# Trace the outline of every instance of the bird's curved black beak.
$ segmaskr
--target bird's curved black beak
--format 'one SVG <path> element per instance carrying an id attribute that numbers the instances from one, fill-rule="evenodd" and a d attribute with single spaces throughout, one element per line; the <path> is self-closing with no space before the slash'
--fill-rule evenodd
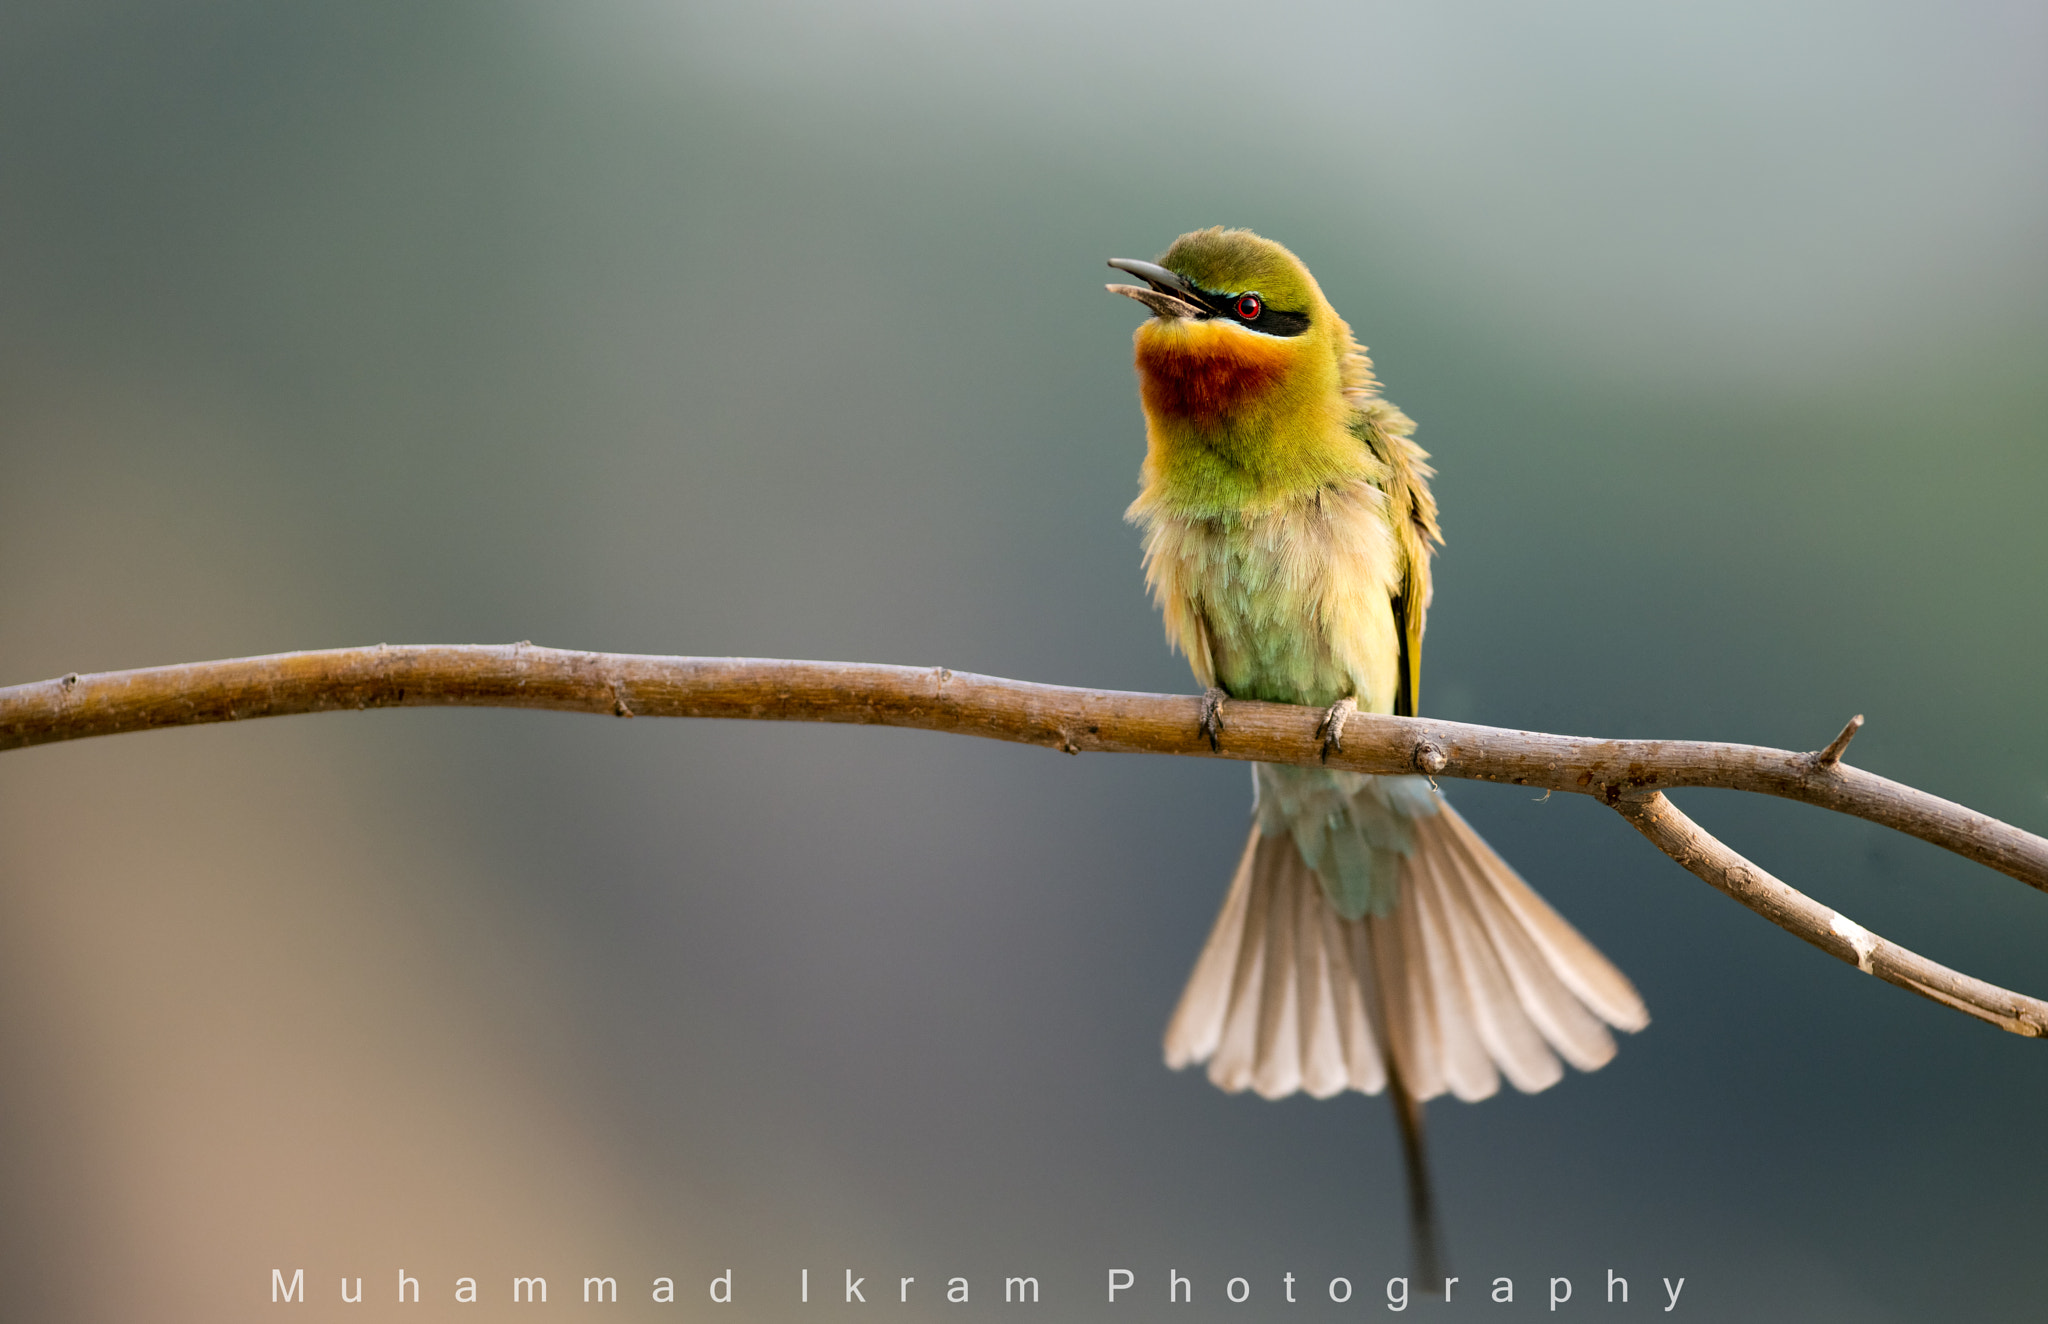
<path id="1" fill-rule="evenodd" d="M 1106 290 L 1132 298 L 1146 305 L 1159 318 L 1169 320 L 1206 317 L 1212 315 L 1200 293 L 1179 275 L 1154 263 L 1129 259 L 1109 259 L 1108 266 L 1136 276 L 1148 283 L 1147 287 L 1119 284 L 1106 284 Z"/>

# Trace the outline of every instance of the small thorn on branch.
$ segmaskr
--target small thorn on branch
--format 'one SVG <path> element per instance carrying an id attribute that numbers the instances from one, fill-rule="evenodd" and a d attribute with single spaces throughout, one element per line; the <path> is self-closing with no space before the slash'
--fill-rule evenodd
<path id="1" fill-rule="evenodd" d="M 1858 714 L 1850 719 L 1841 732 L 1827 747 L 1814 756 L 1815 765 L 1822 768 L 1831 767 L 1839 763 L 1849 744 L 1865 723 L 1864 715 Z"/>

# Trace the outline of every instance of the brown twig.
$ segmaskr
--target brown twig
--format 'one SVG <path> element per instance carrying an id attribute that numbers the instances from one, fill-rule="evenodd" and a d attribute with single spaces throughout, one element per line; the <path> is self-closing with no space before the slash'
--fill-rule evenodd
<path id="1" fill-rule="evenodd" d="M 1862 713 L 1852 717 L 1835 739 L 1824 749 L 1817 754 L 1814 759 L 1816 766 L 1825 768 L 1838 764 L 1851 741 L 1864 725 L 1865 719 Z"/>
<path id="2" fill-rule="evenodd" d="M 1644 796 L 1625 796 L 1615 807 L 1640 832 L 1695 875 L 1790 932 L 1869 974 L 2028 1038 L 2048 1036 L 2048 1004 L 1957 972 L 1878 937 L 1847 917 L 1798 892 L 1708 834 L 1658 791 Z"/>
<path id="3" fill-rule="evenodd" d="M 668 657 L 559 650 L 521 645 L 385 647 L 295 653 L 61 678 L 0 689 L 0 750 L 119 732 L 332 710 L 414 706 L 520 707 L 634 716 L 715 717 L 888 725 L 984 736 L 1069 752 L 1141 752 L 1312 765 L 1320 761 L 1319 709 L 1233 700 L 1215 749 L 1202 725 L 1203 698 L 1070 688 L 926 668 L 763 659 Z M 1860 718 L 1818 754 L 1694 741 L 1603 740 L 1359 712 L 1347 721 L 1342 750 L 1329 753 L 1328 766 L 1370 773 L 1425 773 L 1588 794 L 1616 809 L 1677 861 L 1793 933 L 1866 971 L 2026 1036 L 2048 1035 L 2048 1004 L 1971 979 L 1884 941 L 1766 874 L 1698 828 L 1660 793 L 1681 786 L 1727 788 L 1799 800 L 1896 828 L 2048 891 L 2048 841 L 1967 808 L 1839 762 Z"/>

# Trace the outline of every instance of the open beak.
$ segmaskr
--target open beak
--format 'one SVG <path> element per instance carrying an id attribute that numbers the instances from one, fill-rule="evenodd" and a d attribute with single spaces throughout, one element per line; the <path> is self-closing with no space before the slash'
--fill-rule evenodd
<path id="1" fill-rule="evenodd" d="M 1107 263 L 1111 267 L 1134 275 L 1147 282 L 1147 287 L 1110 283 L 1105 288 L 1143 303 L 1159 318 L 1167 320 L 1211 316 L 1200 294 L 1177 274 L 1154 263 L 1128 259 L 1112 259 Z"/>

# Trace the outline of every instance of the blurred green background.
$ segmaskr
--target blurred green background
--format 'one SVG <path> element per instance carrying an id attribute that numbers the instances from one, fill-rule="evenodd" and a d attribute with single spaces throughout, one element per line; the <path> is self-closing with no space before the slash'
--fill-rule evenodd
<path id="1" fill-rule="evenodd" d="M 2047 831 L 2048 10 L 2028 5 L 484 4 L 11 4 L 0 15 L 0 681 L 314 646 L 467 641 L 933 664 L 1052 682 L 1189 691 L 1143 591 L 1127 504 L 1142 446 L 1128 347 L 1138 309 L 1101 291 L 1108 256 L 1150 257 L 1195 226 L 1251 225 L 1305 257 L 1435 454 L 1447 530 L 1422 699 L 1436 715 L 1536 729 L 1817 746 L 1864 711 L 1851 762 Z M 894 731 L 415 710 L 181 730 L 0 757 L 0 1317 L 43 1320 L 271 1318 L 270 1270 L 305 1268 L 311 1318 L 388 1316 L 400 1269 L 426 1292 L 404 1318 L 502 1318 L 512 1274 L 546 1274 L 560 1314 L 586 1274 L 620 1279 L 620 1318 L 698 1317 L 713 1274 L 736 1271 L 735 1319 L 794 1318 L 799 1268 L 832 1314 L 848 1267 L 900 1318 L 999 1314 L 1002 1276 L 1033 1273 L 1062 1318 L 1100 1318 L 1106 1269 L 1139 1274 L 1114 1318 L 1161 1318 L 1169 1268 L 1196 1282 L 1177 1319 L 1263 1314 L 1293 1271 L 1309 1318 L 1378 1309 L 1406 1259 L 1397 1154 L 1383 1099 L 1260 1103 L 1162 1068 L 1157 1040 L 1236 857 L 1250 797 L 1241 767 L 1048 752 Z M 1641 985 L 1656 1020 L 1606 1069 L 1540 1094 L 1430 1110 L 1457 1299 L 1433 1318 L 1539 1314 L 1552 1275 L 1593 1312 L 1612 1268 L 1649 1315 L 1678 1276 L 1691 1319 L 2014 1319 L 2039 1311 L 2048 1054 L 1836 964 L 1705 888 L 1592 803 L 1460 783 L 1449 790 L 1482 831 Z M 1742 851 L 1877 931 L 1983 977 L 2048 994 L 2048 897 L 1902 837 L 1801 807 L 1698 792 L 1680 802 Z M 646 1304 L 656 1275 L 677 1278 L 681 1306 Z M 485 1305 L 454 1306 L 457 1276 L 480 1278 Z M 1349 1308 L 1319 1294 L 1340 1273 L 1360 1284 Z M 1512 1311 L 1474 1289 L 1512 1276 Z"/>

